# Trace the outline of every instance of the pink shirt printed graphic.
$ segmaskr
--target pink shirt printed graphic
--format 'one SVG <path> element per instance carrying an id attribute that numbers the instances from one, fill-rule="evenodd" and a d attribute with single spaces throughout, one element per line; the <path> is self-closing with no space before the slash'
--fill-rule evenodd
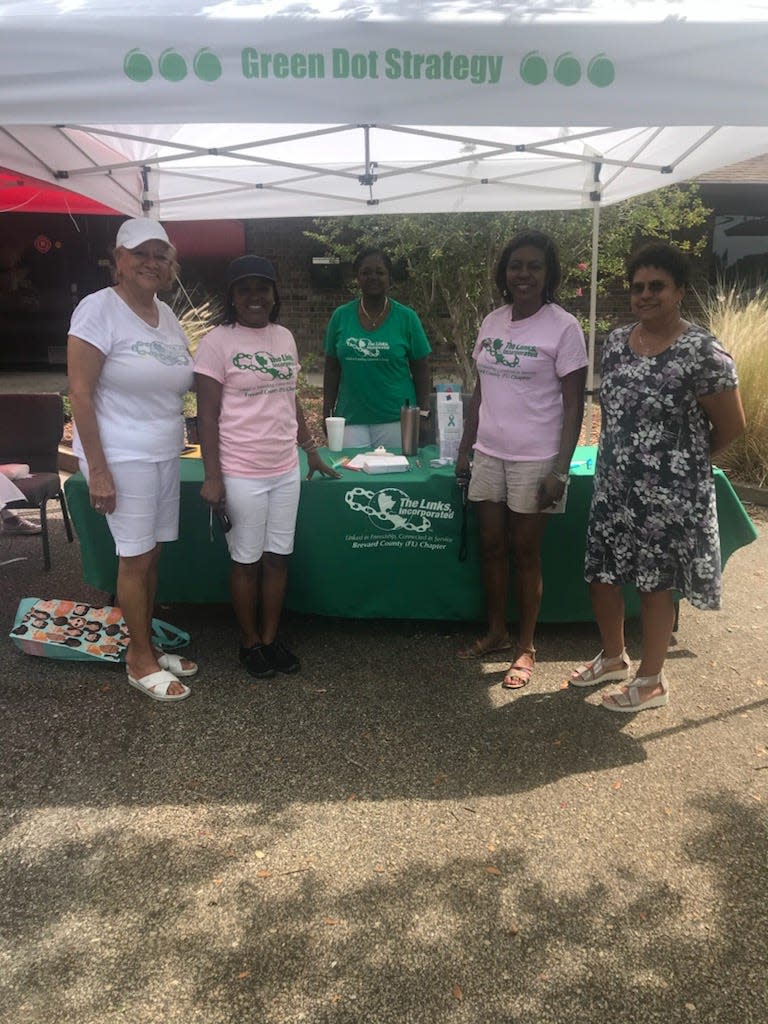
<path id="1" fill-rule="evenodd" d="M 221 466 L 224 475 L 255 478 L 281 474 L 294 468 L 297 463 L 296 379 L 300 368 L 295 341 L 290 331 L 276 323 L 262 328 L 251 328 L 240 325 L 223 325 L 212 330 L 202 339 L 195 358 L 195 372 L 215 379 L 223 386 L 219 425 Z"/>
<path id="2" fill-rule="evenodd" d="M 482 323 L 473 352 L 481 384 L 481 401 L 476 450 L 507 461 L 536 461 L 550 458 L 558 453 L 562 426 L 563 405 L 560 379 L 588 364 L 583 331 L 574 317 L 556 304 L 546 304 L 533 316 L 513 322 L 511 306 L 503 306 L 489 314 Z"/>

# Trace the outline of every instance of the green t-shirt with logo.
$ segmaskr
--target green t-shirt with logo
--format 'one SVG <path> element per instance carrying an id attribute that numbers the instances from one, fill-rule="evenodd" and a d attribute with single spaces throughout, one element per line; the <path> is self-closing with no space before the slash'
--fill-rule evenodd
<path id="1" fill-rule="evenodd" d="M 365 331 L 358 318 L 358 301 L 354 300 L 337 308 L 332 315 L 325 333 L 324 346 L 325 354 L 337 358 L 341 366 L 341 375 L 335 411 L 335 415 L 344 417 L 351 425 L 386 423 L 399 421 L 401 408 L 407 400 L 410 405 L 416 405 L 416 393 L 408 361 L 426 358 L 431 350 L 426 334 L 416 313 L 407 306 L 390 299 L 390 310 L 384 322 L 373 331 Z"/>

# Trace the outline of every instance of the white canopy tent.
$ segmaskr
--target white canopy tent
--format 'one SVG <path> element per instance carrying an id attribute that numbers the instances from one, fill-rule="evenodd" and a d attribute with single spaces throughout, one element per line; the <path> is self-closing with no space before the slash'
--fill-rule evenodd
<path id="1" fill-rule="evenodd" d="M 301 4 L 246 0 L 135 0 L 128 16 L 118 0 L 0 0 L 0 166 L 58 183 L 133 216 L 149 208 L 160 220 L 411 212 L 575 208 L 620 200 L 768 150 L 765 98 L 768 85 L 768 7 L 734 0 L 724 22 L 721 7 L 706 0 L 590 3 L 438 0 L 307 0 Z"/>
<path id="2" fill-rule="evenodd" d="M 490 210 L 594 208 L 596 242 L 600 204 L 611 203 L 768 151 L 768 8 L 762 3 L 734 0 L 726 11 L 710 0 L 548 0 L 368 0 L 305 0 L 291 4 L 272 0 L 134 0 L 128 15 L 122 0 L 0 0 L 0 167 L 65 186 L 130 215 L 149 214 L 162 220 Z M 593 258 L 593 320 L 596 265 Z"/>

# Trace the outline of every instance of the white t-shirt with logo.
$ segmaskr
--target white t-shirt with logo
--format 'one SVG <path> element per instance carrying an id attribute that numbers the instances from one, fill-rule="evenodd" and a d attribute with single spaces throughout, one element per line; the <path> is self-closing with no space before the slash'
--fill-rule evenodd
<path id="1" fill-rule="evenodd" d="M 155 300 L 159 315 L 159 325 L 155 329 L 133 312 L 111 287 L 84 297 L 73 313 L 69 333 L 92 345 L 105 355 L 105 360 L 94 394 L 94 403 L 102 446 L 108 463 L 130 461 L 164 461 L 179 456 L 183 446 L 182 396 L 193 384 L 192 361 L 186 336 L 171 309 L 163 302 Z M 84 454 L 75 424 L 72 450 L 83 459 Z"/>
<path id="2" fill-rule="evenodd" d="M 237 324 L 217 327 L 203 337 L 196 353 L 194 372 L 213 378 L 223 386 L 219 422 L 219 452 L 221 468 L 225 475 L 256 478 L 281 474 L 295 468 L 298 458 L 297 450 L 296 383 L 300 366 L 295 341 L 290 331 L 279 325 L 271 323 L 262 328 L 252 328 Z"/>
<path id="3" fill-rule="evenodd" d="M 563 415 L 561 378 L 589 364 L 582 330 L 576 319 L 556 304 L 546 304 L 531 317 L 513 322 L 511 306 L 506 305 L 491 312 L 482 323 L 473 352 L 481 384 L 481 404 L 475 449 L 491 456 L 509 461 L 534 461 L 550 458 L 559 452 Z"/>

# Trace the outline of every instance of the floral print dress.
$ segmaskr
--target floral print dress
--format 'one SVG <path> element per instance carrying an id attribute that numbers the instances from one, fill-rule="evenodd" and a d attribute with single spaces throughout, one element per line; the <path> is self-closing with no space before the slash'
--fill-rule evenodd
<path id="1" fill-rule="evenodd" d="M 670 347 L 658 355 L 649 357 L 635 354 L 628 345 L 634 323 L 612 331 L 603 353 L 600 394 L 602 425 L 587 541 L 585 579 L 614 584 L 634 583 L 640 591 L 678 590 L 698 609 L 720 608 L 721 566 L 715 491 L 709 452 L 709 420 L 696 399 L 738 386 L 734 362 L 712 335 L 699 326 L 690 325 Z"/>

